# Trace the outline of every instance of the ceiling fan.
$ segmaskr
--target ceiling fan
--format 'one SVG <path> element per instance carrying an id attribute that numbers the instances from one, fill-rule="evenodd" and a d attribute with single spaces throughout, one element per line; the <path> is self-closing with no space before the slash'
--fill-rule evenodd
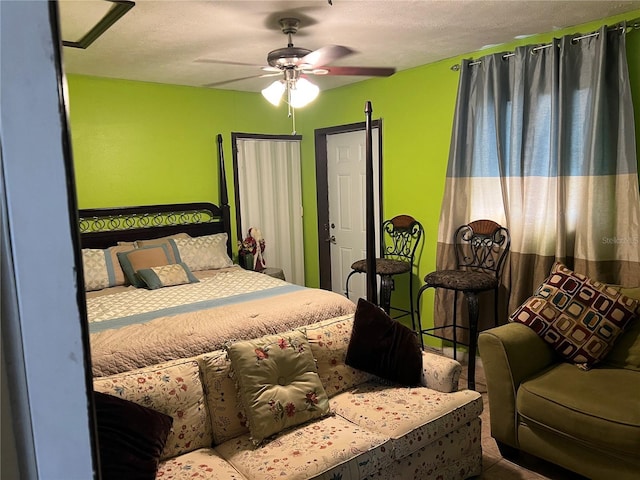
<path id="1" fill-rule="evenodd" d="M 206 86 L 212 87 L 246 79 L 282 75 L 282 79 L 276 81 L 262 91 L 265 98 L 277 106 L 286 90 L 288 96 L 287 103 L 296 108 L 306 105 L 318 95 L 319 88 L 304 77 L 311 75 L 347 75 L 388 77 L 395 73 L 395 67 L 369 67 L 329 66 L 332 62 L 356 52 L 347 47 L 338 45 L 328 45 L 313 51 L 302 47 L 294 46 L 293 37 L 298 31 L 300 24 L 300 19 L 287 17 L 279 20 L 279 24 L 283 33 L 289 38 L 287 47 L 276 49 L 269 52 L 267 56 L 268 66 L 263 66 L 262 70 L 267 73 L 213 83 Z M 212 63 L 229 63 L 247 65 L 242 63 L 234 62 L 220 62 L 212 60 L 202 60 Z"/>
<path id="2" fill-rule="evenodd" d="M 294 69 L 306 74 L 323 75 L 352 75 L 375 76 L 389 76 L 395 73 L 395 68 L 371 67 L 330 67 L 329 63 L 356 52 L 347 47 L 336 45 L 329 45 L 313 51 L 300 47 L 294 46 L 292 38 L 298 31 L 300 21 L 295 18 L 283 18 L 279 22 L 283 33 L 288 36 L 288 43 L 287 47 L 274 50 L 268 53 L 267 60 L 269 66 L 264 69 L 277 69 L 283 71 Z"/>

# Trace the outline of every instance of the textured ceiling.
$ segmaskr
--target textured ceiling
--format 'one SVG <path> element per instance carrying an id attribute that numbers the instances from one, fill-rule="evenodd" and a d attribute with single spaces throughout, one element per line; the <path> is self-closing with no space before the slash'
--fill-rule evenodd
<path id="1" fill-rule="evenodd" d="M 287 40 L 277 23 L 280 18 L 292 16 L 301 19 L 300 31 L 294 38 L 294 45 L 312 50 L 331 44 L 344 45 L 357 52 L 332 64 L 338 66 L 363 66 L 392 67 L 403 70 L 474 51 L 529 35 L 548 32 L 639 9 L 640 1 L 515 1 L 445 0 L 383 1 L 333 0 L 333 6 L 325 0 L 303 1 L 247 1 L 135 0 L 135 6 L 85 50 L 65 46 L 63 53 L 66 72 L 160 83 L 201 86 L 262 74 L 268 51 L 286 46 Z M 75 40 L 94 24 L 112 4 L 103 0 L 60 0 L 60 14 L 63 40 Z M 272 82 L 271 78 L 251 78 L 223 84 L 215 88 L 249 91 L 258 91 Z M 325 90 L 362 80 L 367 77 L 335 76 L 314 76 L 312 80 Z M 226 64 L 217 62 L 235 62 L 249 65 Z"/>

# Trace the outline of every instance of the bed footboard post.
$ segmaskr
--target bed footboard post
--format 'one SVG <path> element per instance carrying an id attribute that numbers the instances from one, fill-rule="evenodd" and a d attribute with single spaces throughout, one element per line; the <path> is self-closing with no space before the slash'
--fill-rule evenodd
<path id="1" fill-rule="evenodd" d="M 373 172 L 372 141 L 372 106 L 370 100 L 365 103 L 365 142 L 366 196 L 366 254 L 367 276 L 367 300 L 374 304 L 378 305 L 375 254 L 375 246 L 374 191 Z"/>
<path id="2" fill-rule="evenodd" d="M 222 217 L 228 237 L 227 244 L 227 252 L 230 258 L 233 258 L 230 216 L 230 208 L 228 198 L 228 193 L 223 148 L 223 139 L 221 134 L 217 135 L 219 170 L 220 209 L 221 207 Z"/>

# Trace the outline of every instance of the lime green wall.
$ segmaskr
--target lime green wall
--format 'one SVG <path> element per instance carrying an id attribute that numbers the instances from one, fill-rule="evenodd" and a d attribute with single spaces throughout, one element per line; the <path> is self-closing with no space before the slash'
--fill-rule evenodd
<path id="1" fill-rule="evenodd" d="M 363 121 L 364 102 L 371 99 L 375 118 L 383 118 L 383 208 L 385 218 L 401 213 L 408 213 L 420 220 L 425 229 L 426 242 L 419 264 L 418 281 L 435 268 L 435 252 L 441 200 L 444 192 L 444 184 L 459 74 L 449 68 L 464 58 L 478 58 L 486 54 L 512 50 L 519 45 L 545 43 L 553 38 L 576 32 L 592 32 L 603 24 L 612 24 L 640 16 L 640 10 L 627 14 L 561 31 L 526 38 L 513 43 L 400 72 L 387 79 L 377 79 L 323 92 L 321 98 L 308 108 L 313 114 L 315 122 L 312 127 L 300 129 L 304 137 L 312 138 L 314 128 Z M 627 35 L 627 47 L 636 118 L 640 119 L 640 30 Z M 315 233 L 317 218 L 307 207 L 305 217 L 307 253 L 307 278 L 314 279 L 318 268 L 315 250 L 317 238 L 308 238 Z M 306 206 L 315 202 L 315 178 L 311 172 L 305 179 Z M 432 292 L 425 295 L 422 311 L 425 322 L 432 323 Z M 303 158 L 311 164 L 314 160 L 313 143 L 303 142 Z M 640 121 L 636 121 L 636 136 L 640 140 Z M 399 293 L 397 298 L 407 298 L 405 294 Z M 640 141 L 638 147 L 640 160 Z"/>
<path id="2" fill-rule="evenodd" d="M 228 175 L 231 179 L 230 131 L 291 134 L 291 123 L 283 106 L 276 109 L 261 98 L 260 94 L 155 84 L 69 75 L 70 113 L 80 208 L 169 202 L 218 200 L 216 190 L 217 183 L 215 137 L 217 133 L 223 133 Z M 373 118 L 383 118 L 383 205 L 385 218 L 400 213 L 409 213 L 419 219 L 425 227 L 426 241 L 419 265 L 419 280 L 435 267 L 435 250 L 440 204 L 443 193 L 458 75 L 449 68 L 463 58 L 476 58 L 489 53 L 512 50 L 517 45 L 544 43 L 553 37 L 576 32 L 591 32 L 603 24 L 612 24 L 640 16 L 638 11 L 562 31 L 526 38 L 501 47 L 469 54 L 397 73 L 389 78 L 374 79 L 322 92 L 313 104 L 297 111 L 297 133 L 302 134 L 302 160 L 306 277 L 308 286 L 319 286 L 314 135 L 314 129 L 363 121 L 365 101 L 373 103 Z M 640 119 L 640 30 L 626 36 L 636 117 Z M 431 321 L 431 299 L 428 295 L 422 309 L 426 323 Z M 640 124 L 636 123 L 636 136 L 640 140 Z M 407 297 L 400 292 L 398 298 Z"/>
<path id="3" fill-rule="evenodd" d="M 290 128 L 286 116 L 263 101 L 260 94 L 138 82 L 84 76 L 68 75 L 69 105 L 72 141 L 79 208 L 87 208 L 197 201 L 219 202 L 216 134 L 222 133 L 230 194 L 233 186 L 230 132 L 281 133 Z"/>

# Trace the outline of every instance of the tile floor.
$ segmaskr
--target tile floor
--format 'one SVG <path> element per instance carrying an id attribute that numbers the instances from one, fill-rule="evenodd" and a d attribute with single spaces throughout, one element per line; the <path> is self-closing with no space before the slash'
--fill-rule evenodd
<path id="1" fill-rule="evenodd" d="M 486 383 L 481 364 L 476 367 L 476 390 L 482 395 L 484 402 L 484 410 L 481 417 L 482 423 L 483 474 L 477 479 L 484 480 L 578 480 L 587 480 L 581 476 L 557 466 L 531 456 L 523 454 L 518 458 L 516 463 L 503 458 L 500 453 L 495 442 L 490 434 L 489 407 Z M 463 364 L 463 373 L 460 380 L 460 388 L 467 388 L 467 367 Z"/>

